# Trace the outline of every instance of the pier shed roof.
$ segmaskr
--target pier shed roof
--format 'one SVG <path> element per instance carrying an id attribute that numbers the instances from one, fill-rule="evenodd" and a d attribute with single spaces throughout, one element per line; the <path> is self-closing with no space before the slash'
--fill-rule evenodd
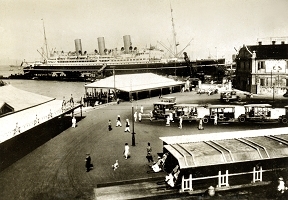
<path id="1" fill-rule="evenodd" d="M 25 109 L 51 101 L 55 99 L 55 98 L 45 96 L 26 91 L 16 88 L 11 85 L 0 86 L 0 102 L 4 102 L 13 107 L 15 112 Z"/>
<path id="2" fill-rule="evenodd" d="M 282 158 L 288 158 L 288 128 L 284 128 L 267 129 L 230 132 L 206 134 L 163 137 L 159 138 L 164 142 L 164 147 L 173 157 L 177 159 L 181 169 L 193 168 L 206 166 L 236 163 L 263 160 Z"/>
<path id="3" fill-rule="evenodd" d="M 108 77 L 92 83 L 90 84 L 85 85 L 85 88 L 115 88 L 121 91 L 128 92 L 142 91 L 152 89 L 168 87 L 177 86 L 185 84 L 184 82 L 180 81 L 176 81 L 172 79 L 151 73 L 140 73 L 138 74 L 133 74 L 117 75 Z"/>

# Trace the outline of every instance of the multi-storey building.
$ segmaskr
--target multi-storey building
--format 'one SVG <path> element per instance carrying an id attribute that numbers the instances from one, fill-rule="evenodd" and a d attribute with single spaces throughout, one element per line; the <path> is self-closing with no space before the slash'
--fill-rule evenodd
<path id="1" fill-rule="evenodd" d="M 269 93 L 273 92 L 277 94 L 285 93 L 288 86 L 288 37 L 282 37 L 280 38 L 269 38 L 269 42 L 267 44 L 267 40 L 258 40 L 258 45 L 254 45 L 248 46 L 244 45 L 239 51 L 235 59 L 236 65 L 236 75 L 235 88 L 257 94 Z"/>

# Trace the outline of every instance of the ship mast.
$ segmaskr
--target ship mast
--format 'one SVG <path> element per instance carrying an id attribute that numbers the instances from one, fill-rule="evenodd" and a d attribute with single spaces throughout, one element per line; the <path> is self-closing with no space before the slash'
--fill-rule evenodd
<path id="1" fill-rule="evenodd" d="M 170 2 L 171 17 L 172 24 L 173 34 L 173 41 L 175 46 L 174 47 L 175 49 L 174 56 L 176 56 L 177 58 L 178 54 L 177 56 L 178 52 L 177 54 L 177 48 L 178 44 L 176 40 L 176 34 L 174 22 L 173 14 L 173 10 L 171 5 L 171 1 Z"/>
<path id="2" fill-rule="evenodd" d="M 43 22 L 44 38 L 44 43 L 46 50 L 46 57 L 48 60 L 48 48 L 46 34 L 45 30 L 44 21 L 45 20 L 41 19 Z"/>

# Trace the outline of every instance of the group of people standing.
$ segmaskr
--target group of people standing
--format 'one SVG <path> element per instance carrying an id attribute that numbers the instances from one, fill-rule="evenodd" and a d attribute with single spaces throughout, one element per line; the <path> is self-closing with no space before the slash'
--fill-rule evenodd
<path id="1" fill-rule="evenodd" d="M 144 112 L 144 108 L 141 104 L 140 109 L 140 110 L 137 114 L 137 108 L 134 114 L 134 118 L 135 122 L 137 122 L 137 118 L 138 116 L 138 121 L 141 122 L 142 120 L 142 115 Z"/>

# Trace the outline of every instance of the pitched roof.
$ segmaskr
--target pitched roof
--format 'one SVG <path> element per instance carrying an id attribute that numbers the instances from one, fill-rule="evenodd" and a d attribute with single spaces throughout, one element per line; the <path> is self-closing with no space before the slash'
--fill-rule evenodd
<path id="1" fill-rule="evenodd" d="M 14 87 L 11 85 L 0 86 L 0 102 L 4 102 L 6 103 L 15 109 L 14 111 L 18 111 L 24 109 L 37 105 L 41 104 L 48 101 L 52 100 L 55 98 L 48 97 L 30 92 L 22 90 L 19 89 Z"/>
<path id="2" fill-rule="evenodd" d="M 133 74 L 117 75 L 108 77 L 92 83 L 91 84 L 87 84 L 86 83 L 85 88 L 114 88 L 114 84 L 116 89 L 127 92 L 134 91 L 141 91 L 150 89 L 161 88 L 165 87 L 181 85 L 185 83 L 185 82 L 180 81 L 176 81 L 172 79 L 161 76 L 151 73 L 140 73 L 138 74 Z M 115 79 L 115 85 L 114 82 L 114 77 Z"/>
<path id="3" fill-rule="evenodd" d="M 255 51 L 256 55 L 256 59 L 287 59 L 288 57 L 288 44 L 276 44 L 274 45 L 255 45 L 247 46 L 248 50 L 251 52 Z M 245 54 L 244 52 L 248 52 L 247 51 L 246 47 L 242 47 L 239 52 L 239 55 L 236 57 L 246 57 L 246 56 L 250 57 L 253 55 L 249 54 Z"/>

